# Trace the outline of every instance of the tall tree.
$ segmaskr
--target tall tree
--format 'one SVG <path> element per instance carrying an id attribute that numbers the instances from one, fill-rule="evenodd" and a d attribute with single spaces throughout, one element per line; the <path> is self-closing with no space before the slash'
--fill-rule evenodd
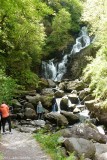
<path id="1" fill-rule="evenodd" d="M 5 64 L 6 70 L 8 75 L 10 75 L 15 78 L 19 79 L 20 83 L 23 83 L 23 81 L 20 81 L 21 80 L 18 73 L 20 73 L 20 77 L 23 75 L 24 78 L 24 73 L 28 72 L 30 73 L 31 64 L 35 63 L 36 64 L 40 61 L 42 56 L 41 55 L 43 54 L 42 49 L 45 43 L 45 34 L 44 27 L 42 21 L 43 18 L 47 15 L 51 13 L 52 13 L 52 11 L 46 4 L 41 2 L 38 0 L 30 0 L 32 1 L 26 0 L 22 0 L 18 1 L 10 0 L 6 1 L 2 0 L 0 2 L 0 43 L 0 50 L 1 56 L 0 54 L 1 59 L 5 59 L 6 65 Z M 25 79 L 29 79 L 26 76 Z"/>
<path id="2" fill-rule="evenodd" d="M 106 99 L 107 93 L 107 89 L 106 85 L 107 77 L 107 40 L 107 1 L 105 0 L 94 0 L 90 2 L 90 0 L 87 0 L 85 3 L 84 7 L 83 20 L 87 22 L 91 28 L 91 34 L 94 34 L 95 37 L 93 42 L 93 46 L 97 46 L 98 50 L 95 59 L 93 59 L 91 63 L 87 66 L 84 72 L 85 78 L 86 80 L 90 80 L 90 86 L 93 91 L 93 93 L 96 97 L 100 97 L 101 98 Z M 96 8 L 97 6 L 97 10 Z"/>

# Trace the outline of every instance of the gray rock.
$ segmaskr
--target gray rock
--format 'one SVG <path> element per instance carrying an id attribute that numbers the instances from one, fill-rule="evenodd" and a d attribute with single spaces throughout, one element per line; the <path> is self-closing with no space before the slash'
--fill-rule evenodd
<path id="1" fill-rule="evenodd" d="M 45 119 L 52 123 L 57 125 L 58 126 L 67 126 L 68 125 L 68 121 L 64 116 L 57 112 L 51 112 L 45 115 Z"/>
<path id="2" fill-rule="evenodd" d="M 62 136 L 66 137 L 70 137 L 74 136 L 72 137 L 83 138 L 88 140 L 92 140 L 96 142 L 105 143 L 107 142 L 107 137 L 104 135 L 100 133 L 99 132 L 96 126 L 92 124 L 82 123 L 74 125 L 73 124 L 72 128 L 61 130 L 61 132 Z"/>
<path id="3" fill-rule="evenodd" d="M 76 152 L 74 153 L 80 158 L 82 156 L 84 156 L 86 158 L 93 158 L 95 154 L 95 148 L 94 144 L 90 141 L 82 138 L 75 138 L 74 137 L 70 138 L 69 139 L 67 138 L 64 142 L 64 144 L 67 150 L 68 151 L 72 153 L 72 152 Z"/>
<path id="4" fill-rule="evenodd" d="M 78 104 L 79 102 L 79 98 L 77 94 L 69 94 L 68 97 L 71 101 L 73 104 Z"/>
<path id="5" fill-rule="evenodd" d="M 60 90 L 59 90 L 55 92 L 55 97 L 58 98 L 62 98 L 64 95 L 65 94 L 64 91 Z"/>
<path id="6" fill-rule="evenodd" d="M 50 88 L 51 87 L 56 87 L 55 81 L 54 83 L 53 80 L 49 79 L 48 79 L 47 80 Z"/>
<path id="7" fill-rule="evenodd" d="M 107 160 L 107 152 L 105 153 L 103 153 L 95 157 L 95 160 Z"/>
<path id="8" fill-rule="evenodd" d="M 78 122 L 79 122 L 79 117 L 76 115 L 70 112 L 63 111 L 59 112 L 66 117 L 70 125 L 74 124 Z"/>
<path id="9" fill-rule="evenodd" d="M 37 105 L 38 101 L 39 101 L 41 96 L 38 94 L 35 95 L 37 96 L 31 96 L 27 95 L 26 98 L 28 102 L 34 104 L 32 105 Z"/>
<path id="10" fill-rule="evenodd" d="M 34 110 L 30 108 L 26 108 L 24 114 L 27 119 L 35 119 L 36 118 L 36 114 L 35 110 Z"/>
<path id="11" fill-rule="evenodd" d="M 32 103 L 27 102 L 24 104 L 24 108 L 30 108 L 35 109 Z"/>

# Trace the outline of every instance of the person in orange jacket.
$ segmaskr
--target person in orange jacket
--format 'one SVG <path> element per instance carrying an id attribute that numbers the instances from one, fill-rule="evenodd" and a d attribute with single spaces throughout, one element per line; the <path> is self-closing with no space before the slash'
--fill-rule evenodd
<path id="1" fill-rule="evenodd" d="M 10 134 L 11 132 L 11 123 L 9 111 L 9 106 L 7 105 L 3 102 L 0 107 L 0 112 L 2 116 L 1 115 L 2 119 L 1 117 L 2 121 L 3 133 L 5 133 L 5 126 L 6 122 L 8 122 Z"/>

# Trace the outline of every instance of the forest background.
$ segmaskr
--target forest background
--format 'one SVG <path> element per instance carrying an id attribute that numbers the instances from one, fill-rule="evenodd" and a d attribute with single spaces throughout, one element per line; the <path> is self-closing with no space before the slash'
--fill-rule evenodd
<path id="1" fill-rule="evenodd" d="M 18 1 L 12 0 L 0 0 L 0 64 L 0 103 L 4 100 L 8 102 L 15 96 L 16 92 L 20 90 L 28 90 L 35 89 L 40 87 L 41 81 L 40 77 L 41 64 L 42 60 L 46 60 L 54 57 L 58 54 L 60 55 L 69 45 L 74 43 L 74 41 L 80 30 L 83 25 L 87 25 L 90 37 L 94 37 L 93 43 L 89 47 L 95 48 L 95 57 L 88 57 L 92 60 L 90 62 L 84 70 L 82 76 L 84 81 L 88 83 L 95 97 L 102 99 L 105 106 L 107 102 L 106 98 L 107 96 L 107 44 L 107 4 L 106 0 L 47 0 L 22 0 Z"/>

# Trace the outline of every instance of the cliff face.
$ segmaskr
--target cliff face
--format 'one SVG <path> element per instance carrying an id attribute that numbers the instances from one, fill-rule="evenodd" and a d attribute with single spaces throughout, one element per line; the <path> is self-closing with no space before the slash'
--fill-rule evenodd
<path id="1" fill-rule="evenodd" d="M 95 57 L 96 53 L 96 51 L 93 47 L 92 49 L 90 46 L 82 50 L 78 53 L 77 53 L 70 58 L 69 63 L 67 67 L 67 72 L 64 76 L 64 78 L 68 78 L 73 80 L 78 78 L 81 77 L 83 70 L 90 61 L 90 57 Z"/>

